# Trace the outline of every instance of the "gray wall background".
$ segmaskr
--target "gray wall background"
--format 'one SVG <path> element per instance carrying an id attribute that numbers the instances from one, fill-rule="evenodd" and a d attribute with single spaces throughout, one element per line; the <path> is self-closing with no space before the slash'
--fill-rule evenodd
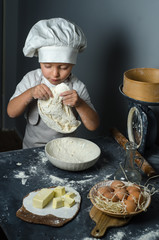
<path id="1" fill-rule="evenodd" d="M 63 0 L 13 0 L 15 1 L 5 0 L 5 58 L 4 77 L 3 82 L 5 89 L 4 95 L 3 124 L 3 128 L 16 128 L 23 136 L 25 123 L 23 116 L 16 119 L 9 119 L 6 113 L 6 107 L 9 100 L 14 91 L 17 84 L 27 72 L 37 68 L 39 65 L 36 58 L 27 58 L 23 56 L 22 49 L 29 30 L 38 20 L 55 17 L 62 17 L 70 20 L 76 23 L 83 29 L 88 41 L 88 46 L 86 50 L 79 55 L 77 64 L 72 71 L 87 85 L 92 101 L 100 116 L 101 122 L 100 128 L 95 133 L 90 133 L 82 127 L 78 130 L 82 137 L 89 137 L 101 135 L 108 135 L 111 127 L 116 127 L 125 134 L 126 133 L 127 109 L 127 102 L 119 91 L 119 86 L 123 80 L 123 72 L 131 68 L 144 67 L 148 67 L 159 68 L 159 0 Z"/>

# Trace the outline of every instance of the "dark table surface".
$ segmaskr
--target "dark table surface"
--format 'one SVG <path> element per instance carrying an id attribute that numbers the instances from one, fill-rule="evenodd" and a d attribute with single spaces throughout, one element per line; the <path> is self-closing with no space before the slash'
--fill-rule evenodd
<path id="1" fill-rule="evenodd" d="M 89 213 L 92 207 L 92 205 L 88 197 L 89 190 L 98 182 L 108 179 L 108 180 L 113 179 L 114 172 L 118 167 L 120 162 L 124 161 L 124 150 L 110 137 L 99 137 L 91 141 L 95 142 L 101 149 L 102 153 L 99 160 L 94 166 L 87 170 L 79 172 L 71 172 L 58 169 L 51 164 L 45 155 L 44 147 L 13 151 L 0 153 L 0 225 L 8 240 L 50 240 L 54 239 L 58 240 L 74 240 L 78 239 L 87 240 L 96 239 L 91 236 L 91 232 L 95 226 L 95 222 L 90 218 Z M 16 217 L 16 211 L 21 207 L 24 196 L 33 191 L 44 187 L 57 186 L 57 185 L 66 186 L 71 186 L 80 193 L 82 200 L 80 210 L 77 216 L 72 221 L 61 227 L 54 227 L 43 225 L 27 223 Z M 113 228 L 109 228 L 102 239 L 117 240 L 126 240 L 130 239 L 135 240 L 154 240 L 159 239 L 159 193 L 155 193 L 152 197 L 151 203 L 147 211 L 140 214 L 132 218 L 128 224 L 122 227 Z M 159 173 L 159 151 L 157 147 L 152 154 L 148 154 L 147 156 L 149 160 Z M 149 181 L 156 189 L 159 188 L 159 183 L 158 178 Z M 142 181 L 146 181 L 145 175 Z"/>

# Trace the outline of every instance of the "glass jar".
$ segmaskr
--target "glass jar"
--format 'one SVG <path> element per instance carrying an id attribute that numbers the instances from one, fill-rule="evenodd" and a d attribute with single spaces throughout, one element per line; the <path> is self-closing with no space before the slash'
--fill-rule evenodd
<path id="1" fill-rule="evenodd" d="M 141 182 L 141 178 L 142 180 L 141 174 L 137 169 L 135 165 L 135 153 L 137 149 L 137 144 L 133 142 L 127 142 L 125 146 L 126 148 L 126 154 L 125 158 L 124 165 L 120 164 L 120 166 L 115 173 L 114 178 L 114 179 L 124 181 L 128 181 L 139 184 Z"/>

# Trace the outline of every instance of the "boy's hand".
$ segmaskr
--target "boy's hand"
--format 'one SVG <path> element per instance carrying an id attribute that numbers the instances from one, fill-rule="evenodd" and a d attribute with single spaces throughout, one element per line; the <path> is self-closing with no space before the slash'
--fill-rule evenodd
<path id="1" fill-rule="evenodd" d="M 73 107 L 78 107 L 80 103 L 81 99 L 80 98 L 75 90 L 68 90 L 70 91 L 66 91 L 60 94 L 61 97 L 63 97 L 63 104 L 66 105 Z"/>
<path id="2" fill-rule="evenodd" d="M 44 84 L 40 84 L 32 88 L 31 89 L 31 94 L 34 99 L 48 100 L 50 97 L 53 97 L 51 90 Z"/>

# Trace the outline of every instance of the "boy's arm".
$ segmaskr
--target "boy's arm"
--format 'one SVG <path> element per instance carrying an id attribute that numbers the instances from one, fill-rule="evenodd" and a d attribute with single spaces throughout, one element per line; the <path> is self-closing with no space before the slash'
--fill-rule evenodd
<path id="1" fill-rule="evenodd" d="M 27 106 L 32 100 L 33 99 L 43 99 L 47 100 L 50 97 L 52 97 L 52 93 L 50 89 L 44 84 L 40 84 L 27 90 L 18 96 L 9 101 L 7 108 L 7 112 L 9 116 L 9 117 L 14 118 L 20 116 L 25 110 Z"/>
<path id="2" fill-rule="evenodd" d="M 84 100 L 80 98 L 75 90 L 68 90 L 70 91 L 66 91 L 60 94 L 63 98 L 63 103 L 66 105 L 73 107 L 75 107 L 83 123 L 88 130 L 93 131 L 97 129 L 99 125 L 100 119 L 99 121 L 99 117 L 96 111 L 89 106 Z"/>
<path id="3" fill-rule="evenodd" d="M 88 130 L 93 131 L 97 129 L 100 123 L 99 117 L 96 111 L 93 110 L 84 100 L 80 99 L 80 104 L 76 107 L 75 107 L 84 125 Z"/>
<path id="4" fill-rule="evenodd" d="M 14 118 L 19 116 L 23 113 L 27 106 L 31 101 L 32 99 L 31 90 L 29 89 L 20 95 L 16 97 L 9 101 L 7 108 L 7 112 L 9 116 L 9 117 Z"/>

